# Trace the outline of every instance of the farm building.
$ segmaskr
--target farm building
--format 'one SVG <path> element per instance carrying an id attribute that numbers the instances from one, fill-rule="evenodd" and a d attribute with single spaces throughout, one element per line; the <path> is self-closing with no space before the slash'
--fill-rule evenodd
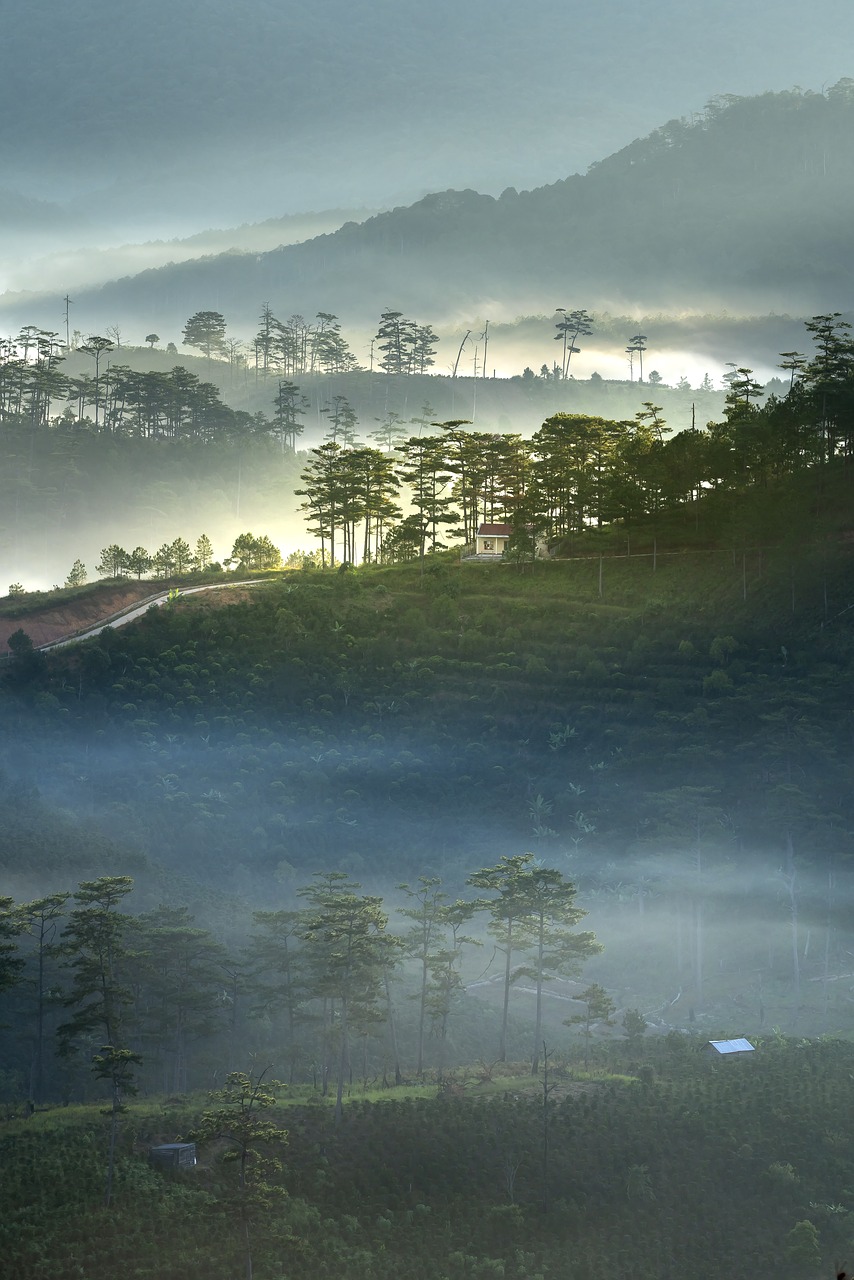
<path id="1" fill-rule="evenodd" d="M 506 523 L 496 523 L 484 522 L 479 525 L 474 544 L 468 544 L 463 554 L 463 559 L 487 562 L 501 559 L 507 548 L 514 531 L 513 525 Z M 544 537 L 538 535 L 535 539 L 535 553 L 538 558 L 545 558 L 549 556 L 548 544 Z"/>
<path id="2" fill-rule="evenodd" d="M 157 1168 L 178 1169 L 190 1169 L 196 1166 L 196 1143 L 168 1143 L 149 1148 L 149 1162 Z"/>
<path id="3" fill-rule="evenodd" d="M 728 1040 L 710 1041 L 704 1047 L 704 1051 L 710 1059 L 715 1060 L 742 1057 L 755 1051 L 755 1047 L 746 1038 L 738 1038 Z"/>

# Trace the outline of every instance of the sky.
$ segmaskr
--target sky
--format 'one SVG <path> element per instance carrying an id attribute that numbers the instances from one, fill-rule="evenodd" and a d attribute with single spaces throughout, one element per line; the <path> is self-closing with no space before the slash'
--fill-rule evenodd
<path id="1" fill-rule="evenodd" d="M 62 246 L 122 244 L 314 209 L 393 206 L 448 187 L 470 187 L 495 194 L 508 186 L 527 189 L 577 172 L 673 117 L 691 115 L 717 94 L 749 94 L 796 85 L 818 91 L 854 70 L 854 9 L 849 0 L 815 0 L 808 11 L 794 0 L 646 0 L 431 0 L 312 0 L 312 4 L 278 0 L 83 0 L 75 5 L 59 0 L 15 7 L 7 1 L 0 55 L 0 211 L 8 253 L 30 255 Z"/>

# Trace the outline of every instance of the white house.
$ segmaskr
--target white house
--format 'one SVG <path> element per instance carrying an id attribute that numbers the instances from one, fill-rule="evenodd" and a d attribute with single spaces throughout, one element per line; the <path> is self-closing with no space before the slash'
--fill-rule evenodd
<path id="1" fill-rule="evenodd" d="M 478 528 L 473 551 L 462 558 L 483 561 L 500 560 L 505 552 L 513 532 L 513 526 L 508 523 L 482 523 Z M 544 536 L 538 535 L 535 539 L 535 554 L 537 558 L 548 558 L 549 554 L 548 542 Z"/>
<path id="2" fill-rule="evenodd" d="M 488 556 L 492 555 L 501 558 L 513 532 L 511 525 L 506 523 L 482 523 L 479 527 L 477 533 L 475 554 L 479 556 Z"/>

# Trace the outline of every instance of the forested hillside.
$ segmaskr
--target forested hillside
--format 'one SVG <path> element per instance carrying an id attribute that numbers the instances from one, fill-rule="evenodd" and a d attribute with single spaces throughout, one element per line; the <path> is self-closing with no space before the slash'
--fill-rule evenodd
<path id="1" fill-rule="evenodd" d="M 716 536 L 699 551 L 680 550 L 674 534 L 635 529 L 630 547 L 615 542 L 566 562 L 487 566 L 432 555 L 426 564 L 291 573 L 240 603 L 178 601 L 130 627 L 44 659 L 19 645 L 6 677 L 3 757 L 9 778 L 36 780 L 50 805 L 72 811 L 121 848 L 130 838 L 152 867 L 146 895 L 156 900 L 179 877 L 182 899 L 198 910 L 210 892 L 284 904 L 316 872 L 345 871 L 375 892 L 401 877 L 440 876 L 453 894 L 477 867 L 528 850 L 567 869 L 609 946 L 601 963 L 628 1003 L 660 1004 L 680 991 L 679 1022 L 707 1004 L 714 1020 L 730 1016 L 745 967 L 765 976 L 750 984 L 749 1020 L 803 1018 L 815 1030 L 834 1027 L 845 988 L 826 981 L 844 965 L 850 892 L 845 866 L 851 790 L 848 742 L 851 602 L 846 477 L 826 475 L 821 487 L 778 489 L 770 526 L 745 524 L 740 505 L 688 513 L 684 533 Z M 4 844 L 7 881 L 16 897 L 59 886 L 51 842 L 35 838 L 27 875 L 20 876 L 17 843 Z M 691 959 L 688 938 L 708 929 L 714 963 Z M 790 928 L 806 952 L 794 970 L 781 940 Z M 823 514 L 807 540 L 805 510 L 818 499 Z M 693 913 L 698 893 L 707 914 L 701 927 Z M 638 941 L 646 960 L 629 959 Z"/>
<path id="2" fill-rule="evenodd" d="M 463 1075 L 437 1099 L 434 1088 L 379 1096 L 356 1085 L 339 1127 L 316 1098 L 263 1085 L 248 1124 L 237 1120 L 241 1099 L 251 1099 L 255 1080 L 233 1079 L 211 1099 L 172 1097 L 166 1105 L 132 1103 L 119 1135 L 113 1206 L 102 1208 L 107 1123 L 94 1108 L 57 1110 L 0 1125 L 0 1153 L 9 1168 L 3 1181 L 0 1247 L 17 1280 L 40 1280 L 46 1274 L 112 1280 L 118 1263 L 128 1280 L 180 1280 L 189 1274 L 224 1280 L 245 1274 L 250 1256 L 254 1275 L 270 1280 L 332 1274 L 376 1280 L 462 1280 L 500 1276 L 513 1280 L 602 1280 L 624 1270 L 642 1280 L 675 1280 L 696 1271 L 713 1280 L 750 1280 L 770 1269 L 789 1280 L 832 1274 L 852 1250 L 851 1160 L 845 1124 L 852 1066 L 851 1046 L 837 1042 L 761 1041 L 752 1061 L 711 1070 L 692 1040 L 676 1036 L 609 1057 L 609 1067 L 639 1073 L 577 1082 L 564 1063 L 553 1060 L 545 1110 L 542 1087 L 527 1092 L 521 1079 L 497 1075 L 492 1086 Z M 252 1154 L 243 1191 L 233 1141 L 203 1139 L 196 1168 L 171 1176 L 147 1166 L 149 1144 L 227 1131 L 245 1135 Z"/>
<path id="3" fill-rule="evenodd" d="M 854 1280 L 854 221 L 854 8 L 850 0 L 653 0 L 645 5 L 579 0 L 87 0 L 39 0 L 0 17 L 0 1280 Z"/>
<path id="4" fill-rule="evenodd" d="M 153 0 L 143 12 L 130 0 L 73 11 L 60 0 L 46 0 L 39 12 L 23 8 L 8 25 L 0 54 L 0 111 L 9 128 L 0 143 L 5 187 L 61 204 L 63 220 L 80 215 L 106 239 L 130 229 L 200 229 L 206 225 L 337 206 L 344 199 L 390 206 L 427 191 L 468 184 L 495 192 L 510 182 L 530 186 L 579 169 L 680 110 L 699 109 L 715 92 L 800 83 L 814 87 L 845 72 L 844 52 L 829 56 L 821 22 L 793 43 L 784 36 L 800 14 L 793 0 L 780 0 L 779 31 L 730 0 L 714 16 L 697 10 L 686 25 L 668 0 L 660 0 L 657 13 L 625 13 L 617 24 L 611 11 L 538 0 L 521 11 L 506 3 L 497 16 L 492 0 L 470 0 L 465 7 L 439 0 L 429 10 L 385 0 L 354 6 L 341 0 L 317 0 L 310 10 L 253 0 L 238 13 L 224 0 L 199 0 L 187 9 Z M 848 14 L 832 0 L 819 1 L 834 32 L 848 31 Z M 734 50 L 725 30 L 737 20 L 745 48 Z M 761 46 L 766 56 L 761 62 L 745 50 Z M 65 77 L 66 64 L 76 67 L 73 83 Z"/>
<path id="5" fill-rule="evenodd" d="M 43 359 L 8 364 L 3 405 L 16 485 L 48 472 L 67 502 L 74 458 L 80 475 L 169 450 L 175 514 L 186 522 L 208 467 L 234 462 L 275 493 L 289 477 L 318 546 L 235 601 L 225 592 L 171 600 L 135 623 L 54 653 L 35 650 L 26 626 L 45 601 L 22 590 L 4 602 L 12 652 L 0 668 L 0 1019 L 9 1026 L 0 1053 L 8 1164 L 0 1247 L 24 1280 L 55 1272 L 98 1280 L 121 1260 L 129 1276 L 254 1272 L 268 1280 L 323 1271 L 430 1279 L 603 1274 L 753 1276 L 770 1256 L 788 1280 L 807 1280 L 851 1246 L 848 1142 L 838 1120 L 849 1083 L 852 798 L 851 339 L 838 316 L 812 320 L 813 355 L 786 354 L 789 393 L 766 400 L 746 366 L 731 371 L 722 421 L 668 435 L 652 400 L 631 420 L 552 412 L 529 438 L 424 415 L 405 439 L 391 414 L 370 445 L 359 441 L 346 401 L 331 405 L 325 442 L 297 457 L 299 386 L 280 377 L 278 414 L 255 421 L 190 374 L 120 370 L 77 382 L 83 405 L 51 426 L 53 343 L 42 339 Z M 188 535 L 157 552 L 104 545 L 108 593 L 149 571 L 176 588 L 211 570 L 212 543 Z M 148 1145 L 181 1137 L 199 1142 L 200 1166 L 172 1179 L 147 1167 Z M 481 518 L 514 525 L 509 554 L 488 564 L 461 556 Z M 751 1059 L 709 1067 L 701 1047 L 711 1037 L 747 1034 L 759 1045 Z M 229 559 L 245 571 L 256 548 L 271 540 L 243 533 Z"/>
<path id="6" fill-rule="evenodd" d="M 393 559 L 460 541 L 471 544 L 478 519 L 505 519 L 551 541 L 616 522 L 655 521 L 706 491 L 753 492 L 758 504 L 768 486 L 851 449 L 846 413 L 852 375 L 849 326 L 839 315 L 817 316 L 806 325 L 813 356 L 789 350 L 778 357 L 789 384 L 776 377 L 764 389 L 747 366 L 729 362 L 722 397 L 707 374 L 699 386 L 666 387 L 653 368 L 645 335 L 636 334 L 626 348 L 638 381 L 575 380 L 571 362 L 578 332 L 591 333 L 593 319 L 582 309 L 541 328 L 559 359 L 509 380 L 430 377 L 437 341 L 435 333 L 394 311 L 383 312 L 375 340 L 377 373 L 359 368 L 336 316 L 321 312 L 312 324 L 297 315 L 284 322 L 265 306 L 255 341 L 256 366 L 251 374 L 237 343 L 230 349 L 221 313 L 195 313 L 184 326 L 187 343 L 207 353 L 187 369 L 153 332 L 145 354 L 99 334 L 68 350 L 55 334 L 30 325 L 0 348 L 0 417 L 5 525 L 0 532 L 18 586 L 34 572 L 45 583 L 65 577 L 75 560 L 92 563 L 105 528 L 113 540 L 153 551 L 159 541 L 216 532 L 215 561 L 252 520 L 289 551 L 302 541 L 295 508 L 307 512 L 309 533 L 320 542 L 321 559 Z M 306 455 L 297 452 L 303 435 L 324 441 Z M 60 543 L 74 546 L 72 559 L 57 566 Z M 255 408 L 233 408 L 221 394 Z M 702 422 L 723 407 L 725 420 Z"/>
<path id="7" fill-rule="evenodd" d="M 262 254 L 230 255 L 150 271 L 77 296 L 95 327 L 137 315 L 153 326 L 175 323 L 197 309 L 215 305 L 243 327 L 253 323 L 260 299 L 300 313 L 331 310 L 362 326 L 391 303 L 444 324 L 453 316 L 487 314 L 504 319 L 523 311 L 541 311 L 546 300 L 623 310 L 739 308 L 753 312 L 838 310 L 850 305 L 850 207 L 854 182 L 852 82 L 843 80 L 823 94 L 794 91 L 716 100 L 691 120 L 674 120 L 580 174 L 528 192 L 505 191 L 499 199 L 469 191 L 446 191 L 302 244 Z M 37 324 L 62 311 L 59 297 L 26 305 Z M 12 306 L 10 324 L 25 322 Z"/>

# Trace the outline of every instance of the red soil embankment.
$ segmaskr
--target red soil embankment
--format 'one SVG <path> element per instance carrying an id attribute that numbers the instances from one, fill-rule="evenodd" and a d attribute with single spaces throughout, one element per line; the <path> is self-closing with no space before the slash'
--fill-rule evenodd
<path id="1" fill-rule="evenodd" d="M 157 592 L 157 584 L 141 581 L 103 587 L 92 593 L 64 604 L 35 608 L 29 613 L 8 617 L 0 607 L 0 655 L 8 652 L 8 637 L 20 629 L 30 636 L 35 646 L 51 643 L 101 623 L 113 615 Z"/>

